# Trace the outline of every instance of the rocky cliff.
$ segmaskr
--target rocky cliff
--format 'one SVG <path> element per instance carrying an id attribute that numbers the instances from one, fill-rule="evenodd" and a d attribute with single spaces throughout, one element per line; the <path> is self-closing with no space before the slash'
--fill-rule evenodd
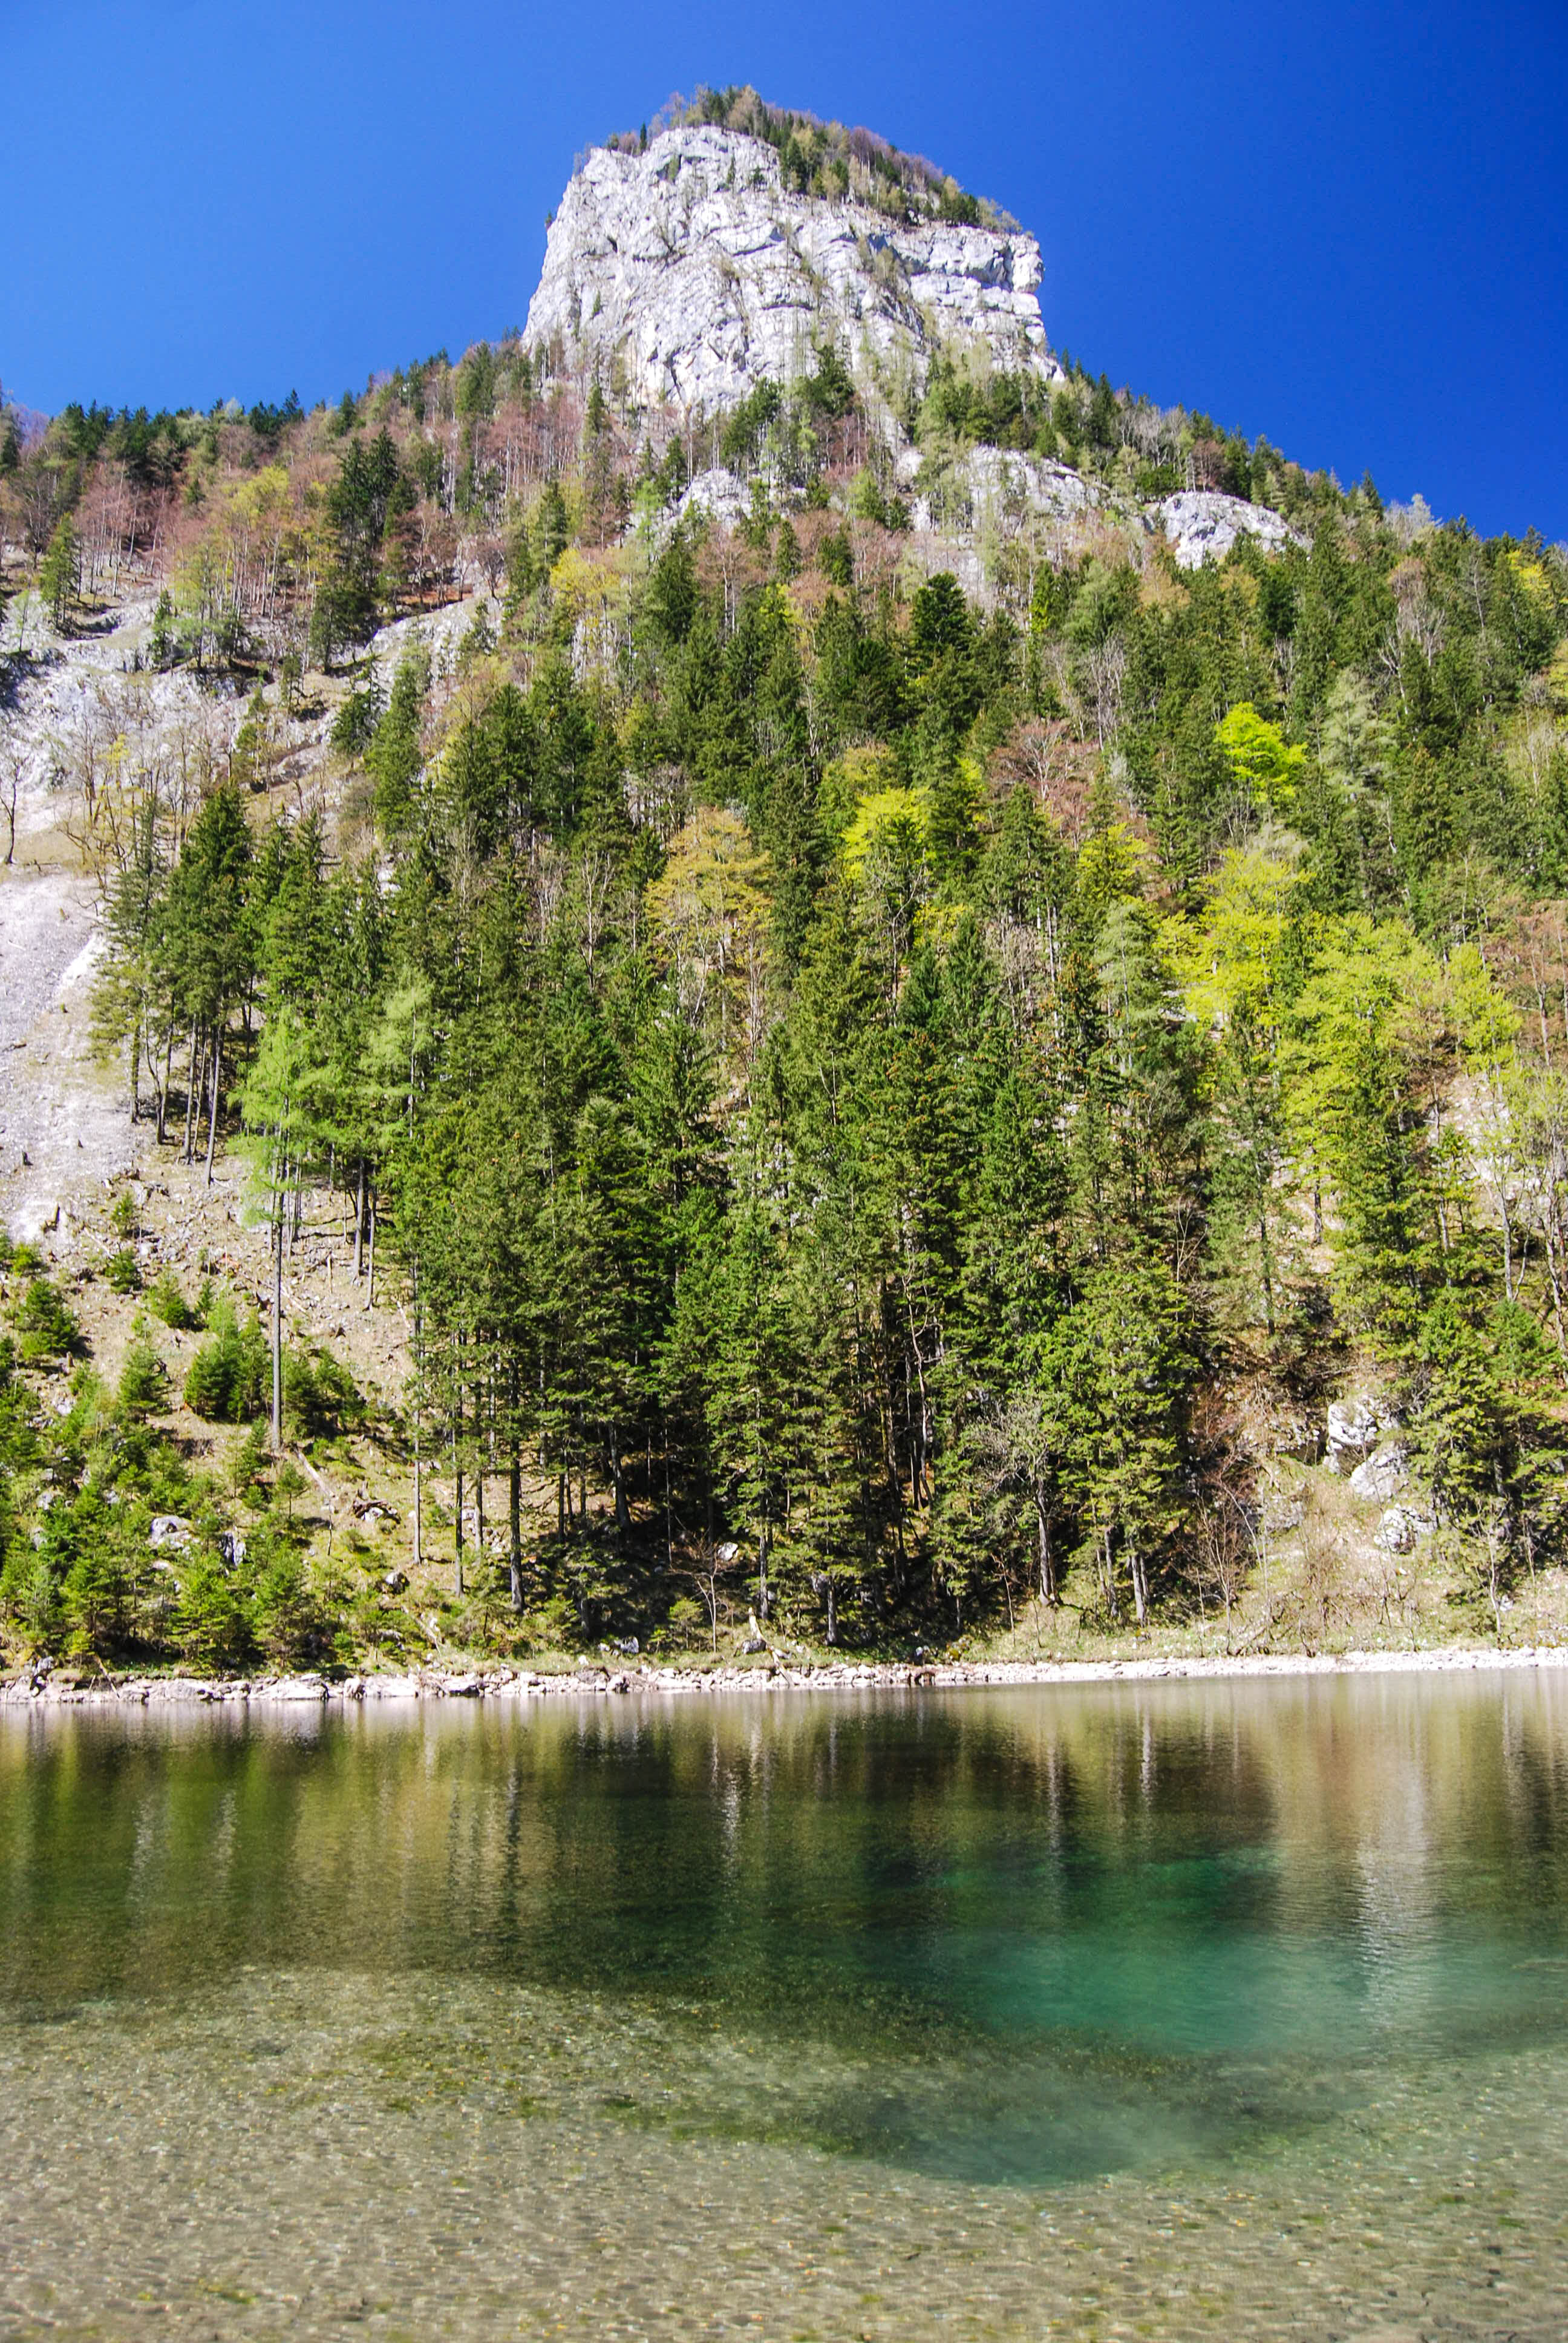
<path id="1" fill-rule="evenodd" d="M 616 146 L 593 149 L 570 180 L 549 229 L 544 269 L 528 311 L 524 340 L 558 372 L 594 375 L 621 407 L 682 418 L 731 409 L 765 380 L 785 385 L 813 371 L 829 345 L 849 368 L 901 487 L 912 498 L 914 529 L 925 560 L 951 566 L 972 591 L 987 583 L 974 541 L 1002 515 L 1071 525 L 1095 514 L 1142 535 L 1163 533 L 1184 569 L 1221 557 L 1243 535 L 1278 549 L 1292 534 L 1277 514 L 1232 496 L 1191 489 L 1149 502 L 1039 456 L 976 446 L 935 464 L 905 437 L 910 413 L 936 353 L 968 360 L 968 371 L 1032 375 L 1043 387 L 1063 381 L 1040 309 L 1041 256 L 1036 238 L 1012 226 L 964 225 L 932 214 L 900 219 L 851 195 L 829 199 L 795 191 L 772 145 L 747 132 L 696 123 L 662 132 L 640 152 Z M 691 485 L 687 499 L 728 526 L 749 508 L 748 482 L 726 471 L 709 470 Z"/>
<path id="2" fill-rule="evenodd" d="M 571 181 L 549 229 L 544 271 L 527 317 L 528 345 L 558 345 L 565 363 L 601 367 L 606 382 L 651 406 L 668 401 L 682 408 L 731 407 L 764 378 L 786 383 L 812 367 L 815 350 L 830 342 L 859 377 L 889 387 L 920 374 L 935 347 L 985 348 L 995 367 L 1059 376 L 1040 311 L 1040 253 L 1032 236 L 929 219 L 901 224 L 855 200 L 823 201 L 786 189 L 777 152 L 762 140 L 706 125 L 666 131 L 639 154 L 596 148 Z"/>

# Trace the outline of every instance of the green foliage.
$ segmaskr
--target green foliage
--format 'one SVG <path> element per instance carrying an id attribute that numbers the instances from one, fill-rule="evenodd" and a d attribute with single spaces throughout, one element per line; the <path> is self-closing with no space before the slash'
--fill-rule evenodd
<path id="1" fill-rule="evenodd" d="M 139 1263 L 134 1251 L 127 1247 L 123 1247 L 111 1255 L 105 1266 L 104 1274 L 106 1282 L 116 1293 L 126 1295 L 140 1290 L 143 1282 Z"/>
<path id="2" fill-rule="evenodd" d="M 413 489 L 401 470 L 391 435 L 384 427 L 373 440 L 347 436 L 337 476 L 327 490 L 323 513 L 332 548 L 332 560 L 317 588 L 311 620 L 312 644 L 327 668 L 338 651 L 369 639 L 387 594 L 381 568 L 388 532 L 413 504 Z"/>
<path id="3" fill-rule="evenodd" d="M 323 1346 L 302 1353 L 286 1346 L 284 1383 L 285 1425 L 291 1438 L 302 1443 L 334 1437 L 362 1423 L 366 1403 L 347 1369 Z"/>
<path id="4" fill-rule="evenodd" d="M 151 1314 L 166 1326 L 176 1331 L 193 1331 L 204 1324 L 204 1315 L 199 1307 L 194 1307 L 186 1298 L 173 1270 L 166 1264 L 154 1282 L 146 1291 L 146 1304 Z"/>
<path id="5" fill-rule="evenodd" d="M 19 1352 L 24 1363 L 65 1362 L 86 1348 L 77 1319 L 51 1281 L 41 1274 L 34 1274 L 13 1314 L 20 1336 Z"/>
<path id="6" fill-rule="evenodd" d="M 517 1556 L 465 1539 L 451 1633 L 526 1617 L 562 1634 L 723 1637 L 753 1609 L 771 1632 L 897 1648 L 1066 1600 L 1107 1624 L 1192 1604 L 1204 1476 L 1248 1474 L 1233 1430 L 1266 1387 L 1313 1409 L 1363 1355 L 1398 1380 L 1445 1539 L 1506 1572 L 1563 1551 L 1555 1395 L 1568 1366 L 1568 981 L 1559 898 L 1568 880 L 1568 575 L 1560 552 L 1382 508 L 1192 412 L 1158 409 L 1069 362 L 1053 387 L 950 353 L 859 406 L 846 352 L 824 347 L 700 430 L 637 415 L 613 373 L 579 384 L 512 339 L 419 362 L 297 433 L 330 477 L 273 511 L 292 627 L 317 579 L 316 649 L 336 662 L 387 612 L 449 598 L 461 542 L 506 586 L 502 627 L 468 629 L 456 662 L 405 654 L 385 702 L 357 674 L 333 739 L 366 772 L 338 833 L 310 815 L 275 820 L 238 785 L 209 790 L 183 837 L 161 806 L 127 828 L 95 1013 L 99 1039 L 152 1090 L 166 1138 L 221 1146 L 237 1121 L 256 1214 L 276 1236 L 347 1220 L 407 1317 L 414 1361 L 399 1426 L 375 1425 L 343 1365 L 296 1340 L 283 1372 L 289 1439 L 414 1438 L 451 1533 L 455 1473 L 506 1528 L 518 1474 Z M 216 1496 L 186 1487 L 135 1378 L 112 1409 L 82 1388 L 61 1431 L 3 1395 L 11 1629 L 291 1664 L 331 1649 L 342 1610 L 257 1437 L 238 1443 L 221 1493 L 260 1519 L 252 1564 L 222 1574 L 209 1550 Z M 975 496 L 962 453 L 979 443 L 1068 458 L 1101 477 L 1106 515 L 1185 485 L 1268 499 L 1300 538 L 1181 572 L 1157 538 L 1132 558 L 1108 522 L 1074 551 L 1005 482 Z M 770 139 L 789 182 L 928 218 L 970 216 L 961 191 L 864 143 L 728 91 L 700 105 Z M 81 1554 L 30 1543 L 43 1459 L 75 1506 L 90 1452 L 130 1513 L 159 1500 L 200 1523 L 190 1554 L 155 1574 L 122 1535 L 123 1582 L 71 1588 Z M 889 558 L 903 505 L 877 417 L 890 401 L 920 439 L 920 496 L 976 537 L 986 597 Z M 266 1335 L 216 1304 L 186 1384 L 207 1421 L 254 1425 L 272 1398 Z M 229 417 L 161 438 L 216 510 L 226 433 L 253 465 L 297 427 Z M 736 538 L 671 508 L 716 457 L 747 478 L 752 507 Z M 8 1272 L 19 1345 L 59 1331 L 25 1262 Z M 99 462 L 121 425 L 91 408 L 58 427 Z M 230 783 L 266 774 L 266 708 L 255 708 Z M 172 1325 L 186 1306 L 166 1273 L 147 1306 Z M 640 526 L 608 552 L 633 495 Z"/>
<path id="7" fill-rule="evenodd" d="M 406 826 L 411 810 L 413 784 L 421 766 L 421 737 L 425 701 L 429 687 L 428 659 L 417 649 L 399 661 L 387 705 L 364 750 L 364 761 L 376 784 L 376 808 L 378 820 L 387 835 L 395 835 Z"/>
<path id="8" fill-rule="evenodd" d="M 673 96 L 655 129 L 687 123 L 711 123 L 765 140 L 776 149 L 785 186 L 830 201 L 851 196 L 903 221 L 933 216 L 966 225 L 1012 226 L 1010 216 L 985 200 L 968 194 L 922 157 L 904 153 L 867 129 L 822 121 L 809 113 L 767 106 L 752 87 L 730 85 L 718 91 L 700 85 L 690 100 Z M 608 144 L 636 152 L 648 142 L 645 134 L 619 134 Z"/>
<path id="9" fill-rule="evenodd" d="M 332 746 L 344 755 L 360 757 L 375 735 L 385 711 L 383 699 L 373 676 L 367 683 L 350 691 L 335 716 L 330 735 Z"/>
<path id="10" fill-rule="evenodd" d="M 1251 705 L 1244 701 L 1231 709 L 1216 729 L 1216 742 L 1231 771 L 1241 801 L 1253 810 L 1266 810 L 1287 819 L 1292 810 L 1298 778 L 1306 762 L 1305 750 L 1287 744 L 1279 729 L 1264 720 Z"/>
<path id="11" fill-rule="evenodd" d="M 252 1315 L 241 1324 L 228 1302 L 216 1303 L 209 1323 L 212 1329 L 209 1340 L 199 1346 L 187 1369 L 184 1394 L 187 1405 L 206 1422 L 245 1423 L 265 1414 L 270 1385 L 270 1369 L 266 1342 L 258 1321 Z"/>
<path id="12" fill-rule="evenodd" d="M 248 1607 L 240 1588 L 205 1543 L 190 1547 L 180 1558 L 178 1589 L 172 1622 L 173 1640 L 182 1660 L 203 1673 L 235 1672 L 246 1664 L 254 1648 L 254 1633 Z"/>
<path id="13" fill-rule="evenodd" d="M 1055 454 L 1049 394 L 1030 374 L 999 371 L 970 374 L 948 354 L 938 352 L 929 370 L 915 429 L 922 448 L 929 450 L 978 444 Z"/>
<path id="14" fill-rule="evenodd" d="M 151 1342 L 143 1336 L 131 1342 L 123 1363 L 117 1396 L 119 1410 L 129 1419 L 144 1418 L 167 1405 L 168 1376 L 165 1364 Z"/>
<path id="15" fill-rule="evenodd" d="M 81 552 L 73 518 L 66 513 L 57 523 L 39 570 L 38 588 L 57 629 L 65 630 L 80 595 L 81 573 Z"/>

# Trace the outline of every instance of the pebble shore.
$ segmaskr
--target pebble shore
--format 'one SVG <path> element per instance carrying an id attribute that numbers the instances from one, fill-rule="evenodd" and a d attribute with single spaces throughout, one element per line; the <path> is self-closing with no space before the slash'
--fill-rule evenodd
<path id="1" fill-rule="evenodd" d="M 0 1679 L 0 1708 L 345 1705 L 406 1701 L 707 1695 L 1072 1685 L 1172 1679 L 1262 1678 L 1568 1668 L 1568 1645 L 1492 1649 L 1470 1647 L 1352 1652 L 1330 1655 L 1179 1656 L 1028 1663 L 722 1664 L 705 1668 L 586 1664 L 573 1670 L 538 1671 L 498 1664 L 463 1672 L 367 1673 L 332 1679 L 316 1674 L 232 1679 L 175 1675 L 91 1677 L 68 1668 Z"/>

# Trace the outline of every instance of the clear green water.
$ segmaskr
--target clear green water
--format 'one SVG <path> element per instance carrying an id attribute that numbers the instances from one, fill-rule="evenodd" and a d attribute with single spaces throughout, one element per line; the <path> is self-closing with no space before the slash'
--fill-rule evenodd
<path id="1" fill-rule="evenodd" d="M 1556 2337 L 1568 2331 L 1568 1681 L 1546 1675 L 1118 1687 L 1002 1694 L 371 1711 L 344 1720 L 60 1715 L 0 1723 L 0 2335 L 1174 2336 Z"/>

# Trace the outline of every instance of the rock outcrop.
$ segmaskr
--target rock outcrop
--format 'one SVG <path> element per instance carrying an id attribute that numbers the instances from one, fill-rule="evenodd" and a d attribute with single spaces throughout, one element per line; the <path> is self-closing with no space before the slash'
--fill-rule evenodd
<path id="1" fill-rule="evenodd" d="M 1386 1502 L 1395 1496 L 1406 1483 L 1410 1453 L 1404 1444 L 1397 1440 L 1381 1443 L 1372 1453 L 1352 1470 L 1349 1477 L 1349 1485 L 1353 1493 L 1364 1499 Z"/>
<path id="2" fill-rule="evenodd" d="M 1058 377 L 1037 299 L 1042 263 L 1032 236 L 930 219 L 900 224 L 854 200 L 819 200 L 786 189 L 775 150 L 759 138 L 703 125 L 664 132 L 641 155 L 595 148 L 570 183 L 549 228 L 545 265 L 524 328 L 528 347 L 558 345 L 566 362 L 601 367 L 604 378 L 644 404 L 712 410 L 735 405 L 763 379 L 786 383 L 812 369 L 815 351 L 830 342 L 857 374 L 890 383 L 920 375 L 934 348 L 983 347 L 994 365 Z"/>
<path id="3" fill-rule="evenodd" d="M 1278 513 L 1234 496 L 1211 491 L 1189 490 L 1166 498 L 1154 510 L 1172 547 L 1177 566 L 1186 570 L 1200 568 L 1206 559 L 1222 560 L 1242 536 L 1255 538 L 1270 554 L 1301 540 Z"/>
<path id="4" fill-rule="evenodd" d="M 800 195 L 786 184 L 778 152 L 762 138 L 711 125 L 694 125 L 657 135 L 643 152 L 596 147 L 571 178 L 550 226 L 543 270 L 528 314 L 524 342 L 558 370 L 597 378 L 620 407 L 683 420 L 729 411 L 765 381 L 786 386 L 815 371 L 829 347 L 849 369 L 891 459 L 917 535 L 942 540 L 942 559 L 971 585 L 980 584 L 980 554 L 948 542 L 1031 522 L 1068 528 L 1102 514 L 1114 525 L 1167 538 L 1182 569 L 1221 558 L 1244 537 L 1277 552 L 1295 535 L 1279 514 L 1231 495 L 1191 489 L 1146 505 L 1053 460 L 983 445 L 964 449 L 932 473 L 905 433 L 935 355 L 966 356 L 977 369 L 1030 374 L 1044 392 L 1065 378 L 1048 340 L 1039 299 L 1042 261 L 1036 238 L 1019 228 L 960 224 L 937 216 L 898 219 L 855 197 Z M 707 469 L 687 488 L 687 505 L 728 528 L 749 509 L 749 483 L 716 467 L 717 439 Z"/>

